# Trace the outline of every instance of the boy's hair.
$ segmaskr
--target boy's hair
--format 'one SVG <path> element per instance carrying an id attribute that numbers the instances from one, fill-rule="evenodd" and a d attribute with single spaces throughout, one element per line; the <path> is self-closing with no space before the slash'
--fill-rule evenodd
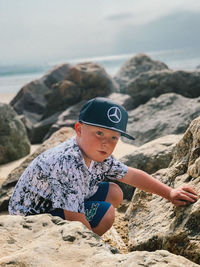
<path id="1" fill-rule="evenodd" d="M 97 97 L 88 101 L 82 108 L 79 115 L 79 122 L 81 122 L 90 125 L 101 127 L 115 131 L 119 132 L 123 136 L 127 137 L 129 139 L 134 140 L 135 138 L 130 135 L 126 133 L 126 128 L 128 120 L 128 114 L 124 107 L 107 98 L 101 97 Z"/>

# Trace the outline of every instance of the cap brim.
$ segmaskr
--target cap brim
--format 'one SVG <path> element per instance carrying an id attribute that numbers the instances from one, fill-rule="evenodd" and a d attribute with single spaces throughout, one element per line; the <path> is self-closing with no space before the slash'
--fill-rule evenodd
<path id="1" fill-rule="evenodd" d="M 107 127 L 103 125 L 92 123 L 81 120 L 79 120 L 79 121 L 88 125 L 96 126 L 99 127 L 115 131 L 121 133 L 121 135 L 131 140 L 135 140 L 136 139 L 132 136 L 131 136 L 125 132 L 113 127 Z"/>

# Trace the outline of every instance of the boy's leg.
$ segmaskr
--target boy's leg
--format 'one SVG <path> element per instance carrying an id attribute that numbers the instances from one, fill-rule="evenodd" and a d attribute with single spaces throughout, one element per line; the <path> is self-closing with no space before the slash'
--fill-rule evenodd
<path id="1" fill-rule="evenodd" d="M 85 214 L 86 218 L 89 223 L 91 227 L 94 232 L 101 236 L 102 235 L 108 230 L 110 229 L 114 222 L 115 216 L 115 209 L 110 203 L 103 201 L 85 201 Z"/>
<path id="2" fill-rule="evenodd" d="M 112 182 L 109 182 L 109 188 L 108 193 L 106 197 L 105 201 L 111 203 L 115 208 L 119 206 L 122 203 L 123 199 L 123 192 L 120 187 L 116 184 Z"/>
<path id="3" fill-rule="evenodd" d="M 90 224 L 93 231 L 99 235 L 103 235 L 106 231 L 110 229 L 114 222 L 115 216 L 115 207 L 116 207 L 122 202 L 123 198 L 123 193 L 119 186 L 114 183 L 110 183 L 104 182 L 100 184 L 99 188 L 95 194 L 89 199 L 85 201 L 85 215 Z M 57 209 L 51 212 L 50 213 L 54 216 L 58 216 L 66 220 L 63 209 Z"/>
<path id="4" fill-rule="evenodd" d="M 86 201 L 85 202 L 85 215 L 91 226 L 93 231 L 99 235 L 103 235 L 106 231 L 110 229 L 114 222 L 115 216 L 115 207 L 116 207 L 122 202 L 123 198 L 123 193 L 121 189 L 117 184 L 110 182 L 111 183 L 109 183 L 105 182 L 101 183 L 97 191 L 91 198 Z"/>
<path id="5" fill-rule="evenodd" d="M 105 201 L 111 203 L 115 208 L 119 206 L 123 200 L 123 192 L 120 187 L 116 184 L 112 182 L 102 182 L 99 186 L 99 187 L 97 191 L 93 196 L 88 199 L 88 201 L 94 201 L 92 200 L 99 201 Z"/>

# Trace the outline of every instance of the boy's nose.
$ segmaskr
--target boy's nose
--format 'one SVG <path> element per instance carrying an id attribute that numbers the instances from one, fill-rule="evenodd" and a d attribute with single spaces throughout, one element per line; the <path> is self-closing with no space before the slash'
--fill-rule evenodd
<path id="1" fill-rule="evenodd" d="M 102 144 L 108 144 L 109 142 L 108 138 L 104 137 L 102 141 Z"/>

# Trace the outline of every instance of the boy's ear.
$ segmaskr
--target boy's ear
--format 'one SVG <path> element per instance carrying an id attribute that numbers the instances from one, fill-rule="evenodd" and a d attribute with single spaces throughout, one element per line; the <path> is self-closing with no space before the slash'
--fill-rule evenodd
<path id="1" fill-rule="evenodd" d="M 79 135 L 80 137 L 82 128 L 82 123 L 78 122 L 75 124 L 75 131 L 78 137 Z"/>

